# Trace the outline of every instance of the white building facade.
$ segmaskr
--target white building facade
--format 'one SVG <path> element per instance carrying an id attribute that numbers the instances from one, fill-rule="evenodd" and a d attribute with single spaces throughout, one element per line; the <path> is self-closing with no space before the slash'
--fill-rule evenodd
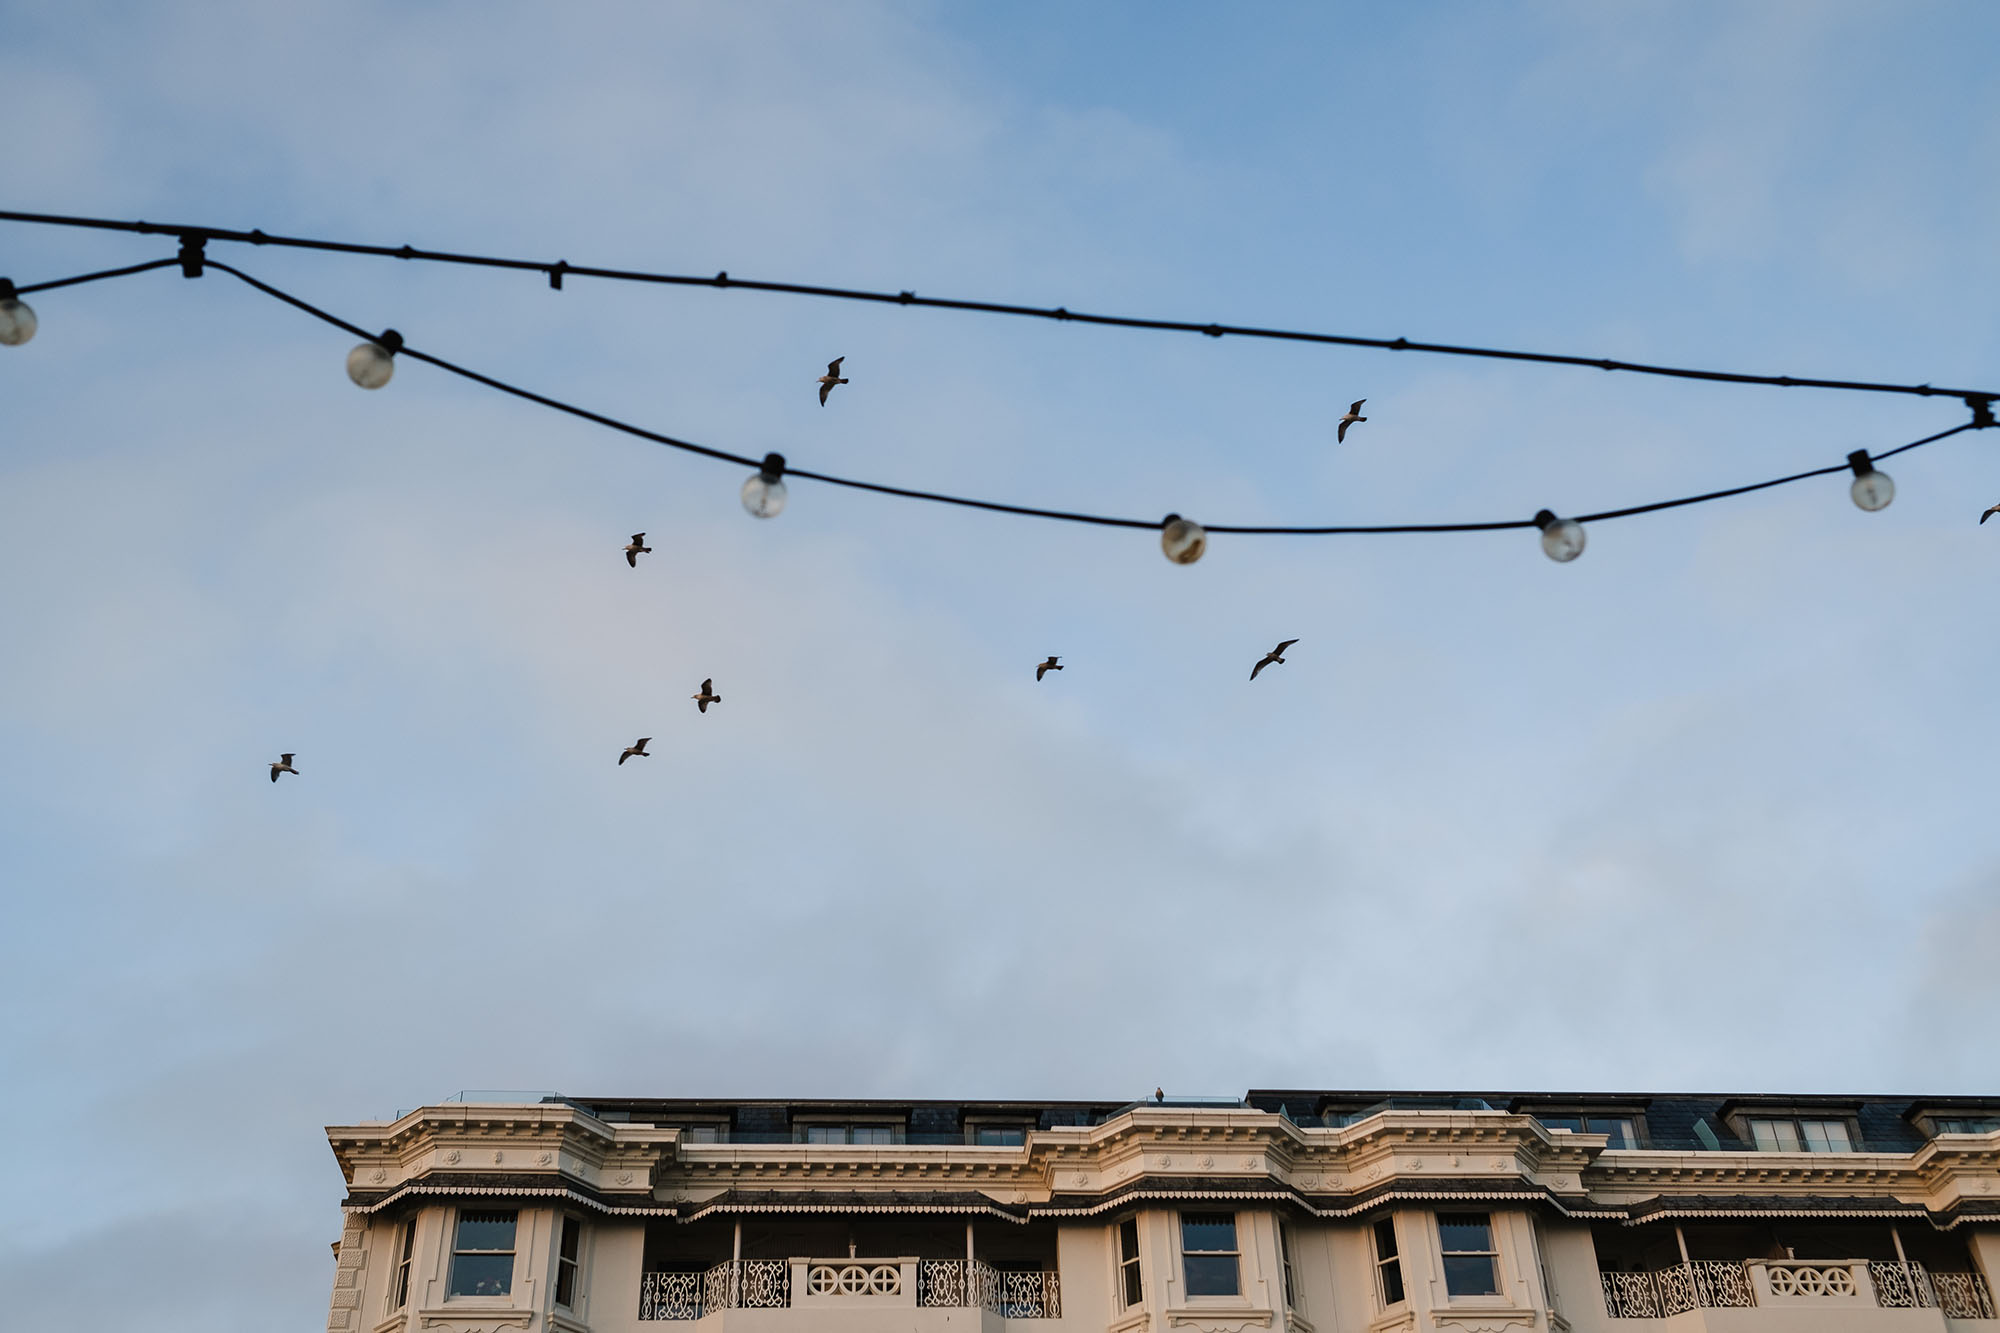
<path id="1" fill-rule="evenodd" d="M 1992 1295 L 2000 1269 L 2000 1099 L 1443 1094 L 1281 1091 L 1228 1102 L 1057 1103 L 837 1102 L 563 1098 L 454 1101 L 327 1132 L 347 1185 L 328 1333 L 961 1333 L 1250 1333 L 1585 1332 L 1845 1333 L 2000 1330 Z"/>

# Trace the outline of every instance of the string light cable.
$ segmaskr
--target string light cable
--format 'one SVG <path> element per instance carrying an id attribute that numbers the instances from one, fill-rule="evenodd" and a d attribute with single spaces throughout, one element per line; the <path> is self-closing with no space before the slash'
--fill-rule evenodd
<path id="1" fill-rule="evenodd" d="M 1972 411 L 1971 420 L 1875 455 L 1858 449 L 1842 463 L 1759 482 L 1628 507 L 1562 517 L 1545 508 L 1530 519 L 1453 523 L 1312 526 L 1201 524 L 1173 513 L 1158 521 L 1011 504 L 875 482 L 791 467 L 782 455 L 772 452 L 759 459 L 669 436 L 475 371 L 409 345 L 396 330 L 375 333 L 205 254 L 205 244 L 215 234 L 205 229 L 149 228 L 177 233 L 181 243 L 177 257 L 20 286 L 0 278 L 0 345 L 19 346 L 34 336 L 38 319 L 20 295 L 178 266 L 185 278 L 197 278 L 210 268 L 230 275 L 259 292 L 361 339 L 346 360 L 349 377 L 360 387 L 377 390 L 390 382 L 396 357 L 408 357 L 496 391 L 665 447 L 757 469 L 741 488 L 744 507 L 756 517 L 774 517 L 785 507 L 786 476 L 898 497 L 988 511 L 1102 526 L 1158 530 L 1164 554 L 1174 563 L 1193 563 L 1206 551 L 1207 535 L 1356 535 L 1498 531 L 1533 527 L 1540 530 L 1543 549 L 1551 559 L 1565 563 L 1580 555 L 1586 544 L 1583 525 L 1708 502 L 1840 472 L 1852 471 L 1851 498 L 1863 510 L 1880 510 L 1894 497 L 1893 481 L 1874 467 L 1875 462 L 1970 430 L 1994 426 L 1993 393 L 1842 381 L 1740 376 L 1725 372 L 1648 371 L 1759 383 L 1960 397 Z M 339 243 L 299 242 L 310 248 L 351 248 Z M 48 220 L 41 216 L 0 213 L 0 219 Z M 1523 359 L 1585 360 L 1508 353 Z M 501 266 L 521 266 L 526 261 L 490 261 Z M 149 224 L 105 224 L 137 229 Z"/>

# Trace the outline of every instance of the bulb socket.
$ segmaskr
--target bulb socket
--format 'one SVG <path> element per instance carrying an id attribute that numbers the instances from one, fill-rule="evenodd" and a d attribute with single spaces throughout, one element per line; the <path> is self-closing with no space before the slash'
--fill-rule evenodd
<path id="1" fill-rule="evenodd" d="M 1558 515 L 1547 509 L 1542 509 L 1535 514 L 1532 521 L 1537 528 L 1545 531 L 1550 525 L 1558 520 Z"/>
<path id="2" fill-rule="evenodd" d="M 1994 427 L 1997 423 L 1993 411 L 1993 399 L 1982 397 L 1969 397 L 1965 400 L 1972 413 L 1971 425 L 1976 428 Z"/>
<path id="3" fill-rule="evenodd" d="M 767 483 L 782 480 L 786 467 L 786 460 L 782 454 L 771 452 L 766 455 L 760 467 L 760 477 Z"/>
<path id="4" fill-rule="evenodd" d="M 1847 461 L 1855 477 L 1859 478 L 1870 474 L 1875 471 L 1869 452 L 1865 449 L 1854 451 L 1847 455 Z"/>
<path id="5" fill-rule="evenodd" d="M 183 276 L 190 279 L 202 277 L 204 270 L 206 236 L 198 231 L 181 234 L 178 259 Z"/>
<path id="6" fill-rule="evenodd" d="M 10 279 L 0 277 L 0 300 L 12 300 L 17 299 L 18 295 L 15 285 Z"/>
<path id="7" fill-rule="evenodd" d="M 401 334 L 393 329 L 389 329 L 371 340 L 385 352 L 392 356 L 401 351 L 404 345 L 404 340 Z"/>

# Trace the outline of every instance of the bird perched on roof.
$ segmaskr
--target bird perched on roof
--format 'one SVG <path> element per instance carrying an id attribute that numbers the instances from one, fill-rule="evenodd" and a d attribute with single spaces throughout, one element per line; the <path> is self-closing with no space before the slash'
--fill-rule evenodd
<path id="1" fill-rule="evenodd" d="M 1064 669 L 1057 656 L 1051 655 L 1043 662 L 1038 664 L 1036 670 L 1036 678 L 1039 682 L 1047 672 L 1052 670 L 1059 671 Z"/>
<path id="2" fill-rule="evenodd" d="M 1295 638 L 1280 642 L 1276 647 L 1265 655 L 1253 668 L 1250 678 L 1253 682 L 1259 673 L 1268 665 L 1284 663 L 1286 659 L 1282 655 L 1285 651 L 1299 640 Z"/>
<path id="3" fill-rule="evenodd" d="M 845 355 L 834 359 L 828 363 L 826 374 L 818 379 L 820 404 L 824 406 L 832 388 L 837 385 L 844 385 L 849 383 L 848 379 L 841 376 L 841 367 Z"/>
<path id="4" fill-rule="evenodd" d="M 1991 517 L 1996 513 L 2000 513 L 2000 504 L 1997 504 L 1982 513 L 1980 521 L 1982 525 Z"/>
<path id="5" fill-rule="evenodd" d="M 641 737 L 633 745 L 625 748 L 618 761 L 620 767 L 628 759 L 635 756 L 642 757 L 651 757 L 647 752 L 646 747 L 651 738 L 647 737 Z"/>
<path id="6" fill-rule="evenodd" d="M 1164 1103 L 1165 1095 L 1162 1087 L 1156 1087 L 1154 1095 L 1156 1102 Z"/>
<path id="7" fill-rule="evenodd" d="M 631 541 L 623 550 L 629 566 L 636 568 L 637 555 L 651 553 L 652 549 L 644 544 L 645 532 L 640 532 L 632 535 Z"/>
<path id="8" fill-rule="evenodd" d="M 1360 410 L 1366 399 L 1361 399 L 1353 402 L 1345 415 L 1338 421 L 1336 437 L 1337 442 L 1343 442 L 1345 433 L 1350 425 L 1367 421 L 1365 416 L 1360 415 Z"/>
<path id="9" fill-rule="evenodd" d="M 692 697 L 698 706 L 698 710 L 704 714 L 709 703 L 717 703 L 721 702 L 721 696 L 713 692 L 713 683 L 712 678 L 703 680 L 700 690 Z"/>
<path id="10" fill-rule="evenodd" d="M 273 783 L 277 782 L 281 773 L 290 773 L 298 776 L 298 771 L 293 766 L 292 761 L 294 757 L 294 753 L 282 753 L 279 761 L 270 763 L 270 778 Z"/>

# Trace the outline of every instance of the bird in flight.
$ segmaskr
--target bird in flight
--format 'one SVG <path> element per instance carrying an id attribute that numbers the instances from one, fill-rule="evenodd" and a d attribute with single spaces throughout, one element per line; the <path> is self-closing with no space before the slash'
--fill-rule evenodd
<path id="1" fill-rule="evenodd" d="M 721 696 L 713 692 L 713 682 L 712 678 L 703 680 L 700 690 L 692 697 L 697 703 L 699 711 L 705 714 L 707 706 L 711 703 L 717 703 L 721 702 Z"/>
<path id="2" fill-rule="evenodd" d="M 2000 513 L 2000 504 L 1997 504 L 1982 513 L 1980 521 L 1982 525 L 1991 517 L 1996 513 Z"/>
<path id="3" fill-rule="evenodd" d="M 299 774 L 292 764 L 294 753 L 282 753 L 279 761 L 270 764 L 270 778 L 273 783 L 277 782 L 281 773 Z"/>
<path id="4" fill-rule="evenodd" d="M 826 374 L 818 379 L 820 404 L 824 406 L 832 388 L 837 385 L 843 385 L 849 383 L 848 379 L 841 376 L 841 367 L 845 355 L 834 359 L 828 363 Z"/>
<path id="5" fill-rule="evenodd" d="M 1279 643 L 1276 648 L 1265 655 L 1253 668 L 1250 679 L 1254 681 L 1259 673 L 1268 665 L 1285 663 L 1283 653 L 1299 640 L 1294 638 Z"/>
<path id="6" fill-rule="evenodd" d="M 646 747 L 651 738 L 647 737 L 641 737 L 633 745 L 624 749 L 618 762 L 619 766 L 632 756 L 651 757 L 647 752 Z"/>
<path id="7" fill-rule="evenodd" d="M 623 550 L 629 566 L 636 568 L 636 561 L 639 554 L 651 553 L 652 549 L 644 544 L 645 532 L 640 532 L 632 535 L 631 541 Z"/>
<path id="8" fill-rule="evenodd" d="M 1064 669 L 1057 656 L 1051 655 L 1043 662 L 1038 664 L 1036 670 L 1036 678 L 1039 682 L 1047 672 L 1052 670 L 1059 671 Z"/>
<path id="9" fill-rule="evenodd" d="M 1336 438 L 1338 442 L 1344 442 L 1345 433 L 1350 425 L 1369 420 L 1364 416 L 1360 415 L 1360 410 L 1366 399 L 1361 399 L 1353 402 L 1345 415 L 1338 421 Z"/>

